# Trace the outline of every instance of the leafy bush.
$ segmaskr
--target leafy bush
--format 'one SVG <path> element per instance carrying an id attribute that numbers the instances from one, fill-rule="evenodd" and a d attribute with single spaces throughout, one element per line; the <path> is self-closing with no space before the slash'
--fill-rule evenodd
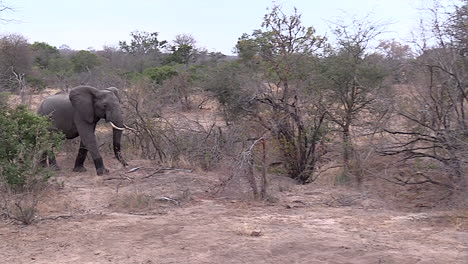
<path id="1" fill-rule="evenodd" d="M 45 117 L 38 116 L 33 113 L 28 111 L 25 107 L 21 106 L 13 110 L 7 107 L 0 108 L 0 196 L 1 200 L 0 209 L 10 218 L 29 224 L 35 219 L 36 213 L 36 208 L 42 193 L 48 187 L 48 180 L 52 175 L 51 171 L 40 166 L 39 163 L 42 153 L 49 151 L 58 146 L 62 140 L 63 135 L 50 130 L 50 121 Z"/>
<path id="2" fill-rule="evenodd" d="M 38 162 L 41 155 L 44 151 L 50 151 L 61 142 L 62 135 L 56 132 L 50 132 L 50 122 L 46 117 L 42 117 L 30 112 L 25 107 L 21 106 L 15 109 L 5 108 L 0 110 L 0 138 L 2 143 L 0 146 L 0 177 L 12 187 L 19 190 L 26 186 L 28 180 L 33 178 L 43 180 L 47 179 L 49 173 L 42 171 L 38 166 Z"/>
<path id="3" fill-rule="evenodd" d="M 148 77 L 157 84 L 162 84 L 163 81 L 169 78 L 178 74 L 177 70 L 173 67 L 169 66 L 163 66 L 159 67 L 152 67 L 148 68 L 143 71 L 143 75 Z"/>

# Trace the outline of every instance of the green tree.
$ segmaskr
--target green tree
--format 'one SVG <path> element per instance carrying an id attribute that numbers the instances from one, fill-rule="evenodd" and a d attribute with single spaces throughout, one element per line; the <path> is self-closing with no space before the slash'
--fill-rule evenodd
<path id="1" fill-rule="evenodd" d="M 196 48 L 195 49 L 196 42 L 192 35 L 185 34 L 180 34 L 175 37 L 174 44 L 170 47 L 171 53 L 166 59 L 166 63 L 174 62 L 175 63 L 188 65 L 190 62 L 194 61 L 196 56 L 198 52 Z"/>
<path id="2" fill-rule="evenodd" d="M 135 54 L 145 54 L 157 52 L 161 52 L 161 49 L 164 48 L 168 41 L 163 40 L 163 41 L 158 40 L 158 32 L 151 32 L 153 33 L 146 32 L 134 31 L 130 34 L 132 38 L 128 44 L 126 41 L 119 41 L 120 49 L 128 53 Z"/>
<path id="3" fill-rule="evenodd" d="M 146 68 L 151 67 L 160 66 L 162 61 L 162 54 L 161 50 L 167 45 L 167 41 L 163 40 L 162 41 L 158 40 L 158 33 L 156 32 L 151 33 L 147 32 L 134 31 L 130 34 L 132 38 L 128 44 L 126 41 L 119 41 L 119 46 L 121 51 L 122 51 L 127 55 L 125 59 L 128 65 L 127 67 L 132 71 L 135 71 L 141 74 Z"/>
<path id="4" fill-rule="evenodd" d="M 47 74 L 51 74 L 55 77 L 59 87 L 63 89 L 67 89 L 67 79 L 69 79 L 73 74 L 74 70 L 74 66 L 71 60 L 71 59 L 64 57 L 58 57 L 50 60 L 48 65 Z"/>
<path id="5" fill-rule="evenodd" d="M 101 61 L 99 59 L 98 55 L 95 54 L 89 51 L 81 50 L 71 57 L 71 61 L 73 65 L 73 70 L 78 73 L 83 72 L 89 72 L 95 67 L 99 65 L 100 65 Z"/>
<path id="6" fill-rule="evenodd" d="M 50 61 L 59 57 L 60 55 L 59 50 L 55 47 L 48 44 L 44 42 L 36 42 L 31 45 L 31 48 L 33 52 L 34 60 L 34 64 L 40 68 L 41 69 L 46 69 L 49 67 Z"/>

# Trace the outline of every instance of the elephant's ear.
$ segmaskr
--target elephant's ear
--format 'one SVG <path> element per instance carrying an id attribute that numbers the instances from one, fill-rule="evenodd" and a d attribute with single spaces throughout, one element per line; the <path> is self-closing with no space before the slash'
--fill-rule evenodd
<path id="1" fill-rule="evenodd" d="M 118 101 L 121 101 L 118 90 L 116 87 L 109 87 L 104 89 L 112 92 L 113 92 L 115 96 L 120 100 Z"/>
<path id="2" fill-rule="evenodd" d="M 97 91 L 96 88 L 87 86 L 80 86 L 74 88 L 70 91 L 69 98 L 72 104 L 72 105 L 79 114 L 82 119 L 91 124 L 94 120 L 94 97 Z"/>

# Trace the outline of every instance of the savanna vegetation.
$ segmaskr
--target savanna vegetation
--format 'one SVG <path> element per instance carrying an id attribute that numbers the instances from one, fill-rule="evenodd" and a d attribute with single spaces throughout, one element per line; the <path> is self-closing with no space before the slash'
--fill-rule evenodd
<path id="1" fill-rule="evenodd" d="M 38 170 L 34 163 L 39 152 L 58 147 L 58 135 L 44 132 L 48 122 L 34 116 L 25 109 L 31 109 L 29 97 L 48 88 L 57 88 L 64 91 L 81 84 L 101 87 L 116 86 L 122 92 L 126 124 L 133 129 L 126 134 L 125 151 L 134 157 L 149 159 L 169 167 L 198 168 L 204 170 L 222 170 L 230 172 L 225 182 L 234 177 L 245 177 L 252 189 L 253 196 L 260 199 L 268 197 L 268 174 L 278 174 L 292 178 L 299 184 L 312 184 L 332 170 L 336 185 L 364 188 L 366 181 L 378 179 L 400 185 L 437 185 L 447 189 L 453 199 L 465 199 L 468 192 L 467 160 L 468 154 L 468 6 L 466 2 L 456 6 L 438 7 L 428 10 L 431 19 L 423 21 L 412 42 L 405 43 L 382 39 L 386 24 L 366 20 L 336 21 L 328 33 L 319 33 L 310 25 L 303 25 L 299 9 L 287 14 L 280 6 L 272 6 L 257 29 L 243 34 L 233 46 L 237 56 L 229 56 L 199 48 L 193 35 L 181 34 L 171 41 L 160 39 L 158 32 L 134 31 L 116 46 L 95 50 L 72 50 L 66 46 L 55 47 L 45 42 L 30 43 L 26 37 L 15 33 L 0 37 L 0 183 L 1 189 L 13 193 L 29 190 L 30 181 L 42 182 L 51 176 L 49 171 Z M 222 121 L 181 119 L 174 114 L 208 109 L 216 110 Z M 19 95 L 23 106 L 15 110 L 7 104 L 10 95 Z"/>

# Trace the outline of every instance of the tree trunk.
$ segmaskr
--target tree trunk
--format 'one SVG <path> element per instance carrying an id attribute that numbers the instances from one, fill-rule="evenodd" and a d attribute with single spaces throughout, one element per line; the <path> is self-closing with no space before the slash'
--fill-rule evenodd
<path id="1" fill-rule="evenodd" d="M 265 139 L 262 139 L 262 169 L 261 188 L 261 192 L 260 194 L 262 199 L 265 199 L 268 185 L 267 172 L 266 150 L 266 144 Z"/>
<path id="2" fill-rule="evenodd" d="M 338 179 L 338 182 L 344 183 L 348 183 L 350 180 L 352 173 L 351 165 L 352 155 L 353 150 L 349 128 L 349 124 L 346 124 L 343 128 L 342 134 L 342 138 L 343 142 L 342 141 L 343 149 L 343 172 L 340 179 Z"/>

